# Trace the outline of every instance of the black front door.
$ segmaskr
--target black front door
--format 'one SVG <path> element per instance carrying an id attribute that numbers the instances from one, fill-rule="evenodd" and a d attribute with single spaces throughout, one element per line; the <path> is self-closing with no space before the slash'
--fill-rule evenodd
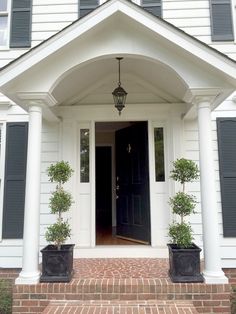
<path id="1" fill-rule="evenodd" d="M 117 235 L 129 239 L 131 239 L 145 243 L 150 243 L 150 216 L 149 193 L 149 179 L 148 156 L 148 147 L 147 124 L 146 122 L 140 122 L 128 127 L 120 130 L 116 132 L 116 162 L 117 200 L 116 204 L 117 208 Z"/>

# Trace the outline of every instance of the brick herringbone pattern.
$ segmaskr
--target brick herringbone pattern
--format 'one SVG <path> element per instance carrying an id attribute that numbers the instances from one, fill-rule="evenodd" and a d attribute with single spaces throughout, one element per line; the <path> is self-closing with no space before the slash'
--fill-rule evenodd
<path id="1" fill-rule="evenodd" d="M 74 262 L 74 278 L 114 278 L 118 279 L 125 278 L 168 278 L 169 259 L 145 258 L 107 258 L 93 258 L 89 259 L 83 258 L 85 259 L 75 259 Z"/>

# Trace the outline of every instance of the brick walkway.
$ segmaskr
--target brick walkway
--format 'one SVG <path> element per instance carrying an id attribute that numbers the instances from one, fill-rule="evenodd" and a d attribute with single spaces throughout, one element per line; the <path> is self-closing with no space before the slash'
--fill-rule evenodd
<path id="1" fill-rule="evenodd" d="M 75 273 L 73 277 L 74 279 L 82 278 L 84 279 L 91 278 L 95 279 L 110 278 L 120 279 L 125 278 L 168 278 L 169 259 L 141 258 L 116 258 L 102 259 L 100 258 L 88 259 L 84 259 L 74 259 L 74 267 Z"/>

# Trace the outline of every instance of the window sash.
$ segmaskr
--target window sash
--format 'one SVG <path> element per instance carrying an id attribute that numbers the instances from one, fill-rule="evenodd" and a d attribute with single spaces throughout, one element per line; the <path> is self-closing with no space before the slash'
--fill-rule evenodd
<path id="1" fill-rule="evenodd" d="M 164 140 L 165 142 L 164 133 L 164 128 L 162 127 L 154 127 L 154 143 L 155 171 L 155 181 L 158 182 L 165 182 L 165 145 Z"/>

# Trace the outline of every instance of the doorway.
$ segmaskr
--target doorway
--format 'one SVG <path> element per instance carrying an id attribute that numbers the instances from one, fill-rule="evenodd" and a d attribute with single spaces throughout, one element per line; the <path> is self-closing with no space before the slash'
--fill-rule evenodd
<path id="1" fill-rule="evenodd" d="M 147 122 L 115 122 L 113 123 L 96 123 L 96 245 L 125 245 L 150 244 L 150 213 L 149 190 L 149 167 Z"/>

